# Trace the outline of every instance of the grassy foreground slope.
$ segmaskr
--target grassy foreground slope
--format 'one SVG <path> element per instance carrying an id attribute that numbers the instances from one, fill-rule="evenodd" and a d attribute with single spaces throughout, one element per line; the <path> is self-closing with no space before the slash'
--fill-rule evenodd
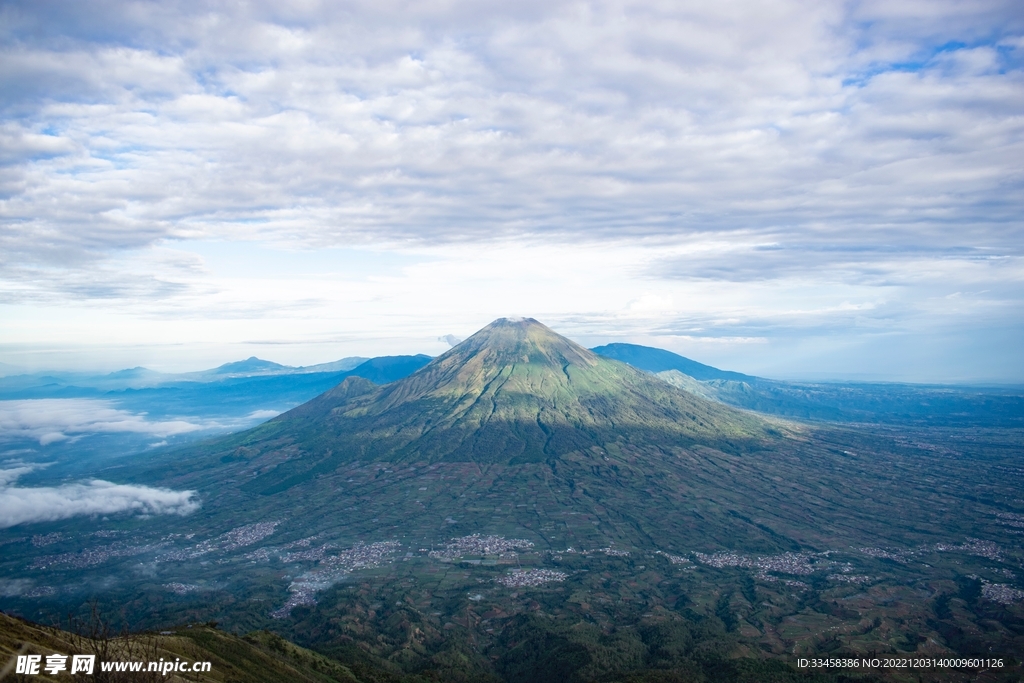
<path id="1" fill-rule="evenodd" d="M 169 631 L 105 637 L 90 637 L 0 614 L 0 679 L 18 682 L 90 680 L 100 683 L 429 683 L 433 681 L 497 683 L 507 680 L 535 683 L 568 683 L 590 681 L 633 683 L 711 683 L 719 680 L 734 683 L 838 683 L 879 680 L 871 675 L 825 675 L 815 672 L 800 672 L 782 662 L 727 656 L 735 645 L 725 632 L 679 620 L 608 638 L 595 626 L 560 624 L 533 617 L 522 617 L 507 628 L 491 667 L 481 667 L 472 649 L 453 645 L 432 656 L 429 666 L 415 673 L 403 672 L 391 662 L 348 645 L 322 647 L 326 655 L 299 646 L 265 630 L 238 637 L 204 624 Z M 92 675 L 44 672 L 29 676 L 13 673 L 18 655 L 42 655 L 42 665 L 50 655 L 96 654 L 97 662 Z M 210 672 L 104 672 L 98 662 L 157 662 L 161 661 L 210 662 Z M 381 633 L 377 640 L 387 639 L 391 634 Z M 338 660 L 355 662 L 351 668 Z"/>
<path id="2" fill-rule="evenodd" d="M 162 632 L 104 637 L 100 634 L 83 635 L 53 627 L 47 627 L 0 613 L 0 679 L 12 680 L 59 681 L 82 680 L 82 675 L 70 676 L 67 671 L 53 675 L 42 671 L 39 675 L 19 676 L 13 671 L 17 655 L 43 655 L 43 664 L 47 655 L 95 654 L 97 660 L 91 680 L 99 682 L 126 681 L 145 683 L 151 681 L 213 683 L 361 683 L 367 681 L 395 680 L 393 676 L 383 672 L 371 672 L 371 678 L 359 678 L 347 667 L 327 657 L 296 645 L 266 631 L 256 632 L 240 637 L 201 624 Z M 102 672 L 98 662 L 142 661 L 147 663 L 161 661 L 211 662 L 210 672 L 170 673 L 166 675 L 154 672 Z"/>

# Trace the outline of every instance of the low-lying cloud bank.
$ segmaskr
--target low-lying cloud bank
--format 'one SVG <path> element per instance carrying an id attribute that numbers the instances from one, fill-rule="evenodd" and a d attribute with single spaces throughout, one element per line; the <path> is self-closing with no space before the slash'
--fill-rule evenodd
<path id="1" fill-rule="evenodd" d="M 87 434 L 100 433 L 129 432 L 163 437 L 200 430 L 204 426 L 183 420 L 149 421 L 144 414 L 133 413 L 116 408 L 111 401 L 96 399 L 27 399 L 0 401 L 0 434 L 8 438 L 30 438 L 38 441 L 42 446 Z"/>
<path id="2" fill-rule="evenodd" d="M 82 515 L 103 515 L 127 512 L 141 514 L 170 514 L 187 515 L 201 508 L 195 491 L 180 491 L 136 485 L 125 485 L 99 480 L 49 487 L 21 487 L 9 486 L 19 475 L 28 471 L 31 467 L 21 467 L 14 469 L 0 471 L 0 528 L 6 528 L 20 524 L 60 520 Z"/>

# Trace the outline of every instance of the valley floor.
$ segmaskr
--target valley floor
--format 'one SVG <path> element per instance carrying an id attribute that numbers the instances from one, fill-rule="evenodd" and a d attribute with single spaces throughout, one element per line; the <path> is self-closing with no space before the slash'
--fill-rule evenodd
<path id="1" fill-rule="evenodd" d="M 118 624 L 157 629 L 216 620 L 233 633 L 268 629 L 346 666 L 356 677 L 378 675 L 384 680 L 576 681 L 833 680 L 840 673 L 798 667 L 802 657 L 931 661 L 978 655 L 1003 666 L 849 668 L 842 675 L 890 680 L 1020 680 L 1024 635 L 1024 435 L 1020 430 L 791 426 L 786 449 L 733 453 L 698 447 L 655 453 L 623 444 L 541 466 L 357 462 L 272 494 L 243 490 L 261 461 L 259 453 L 233 463 L 235 484 L 206 499 L 202 510 L 186 518 L 122 518 L 9 529 L 0 533 L 3 609 L 44 623 L 94 604 Z M 167 468 L 175 488 L 203 486 L 182 462 Z"/>

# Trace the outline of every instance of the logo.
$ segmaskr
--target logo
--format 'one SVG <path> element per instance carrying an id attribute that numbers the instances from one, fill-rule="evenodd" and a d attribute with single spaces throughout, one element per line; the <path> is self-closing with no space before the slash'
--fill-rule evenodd
<path id="1" fill-rule="evenodd" d="M 18 655 L 15 674 L 39 675 L 42 671 L 51 675 L 66 671 L 72 674 L 81 673 L 92 675 L 94 670 L 96 655 L 71 655 L 70 670 L 68 668 L 68 655 L 53 654 L 45 656 L 45 664 L 43 664 L 43 655 Z"/>

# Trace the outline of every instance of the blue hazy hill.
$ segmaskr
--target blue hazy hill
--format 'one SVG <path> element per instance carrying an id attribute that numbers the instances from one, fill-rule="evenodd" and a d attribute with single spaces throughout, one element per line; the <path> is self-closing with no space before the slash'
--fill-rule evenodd
<path id="1" fill-rule="evenodd" d="M 1019 387 L 973 387 L 893 383 L 847 382 L 791 382 L 767 379 L 723 370 L 700 363 L 663 349 L 623 343 L 594 347 L 594 352 L 657 375 L 666 382 L 700 396 L 744 409 L 796 419 L 837 422 L 899 423 L 934 425 L 1003 426 L 1024 426 L 1024 390 Z"/>
<path id="2" fill-rule="evenodd" d="M 253 358 L 219 366 L 211 370 L 178 374 L 163 374 L 143 368 L 131 368 L 106 374 L 75 372 L 41 373 L 0 378 L 0 402 L 33 399 L 78 399 L 78 403 L 69 405 L 41 402 L 32 406 L 37 418 L 44 419 L 49 410 L 55 414 L 54 430 L 61 430 L 60 415 L 67 412 L 88 415 L 111 408 L 152 421 L 183 421 L 195 426 L 191 431 L 156 437 L 145 431 L 125 431 L 100 425 L 95 428 L 67 426 L 78 431 L 69 432 L 71 438 L 43 445 L 28 431 L 16 429 L 0 436 L 0 446 L 23 450 L 28 456 L 62 463 L 44 473 L 57 478 L 88 471 L 113 458 L 130 456 L 158 445 L 175 446 L 252 426 L 301 404 L 329 390 L 350 377 L 357 376 L 379 385 L 393 382 L 415 372 L 431 360 L 430 356 L 422 354 L 347 359 L 298 368 Z"/>
<path id="3" fill-rule="evenodd" d="M 103 375 L 90 376 L 83 373 L 24 375 L 0 379 L 0 400 L 52 398 L 101 398 L 114 400 L 127 410 L 143 410 L 152 415 L 240 415 L 256 410 L 278 409 L 282 411 L 306 401 L 352 376 L 362 377 L 376 384 L 390 383 L 413 373 L 431 360 L 430 355 L 411 355 L 385 356 L 368 359 L 349 369 L 316 371 L 319 367 L 330 368 L 346 363 L 342 361 L 304 368 L 295 368 L 255 358 L 225 364 L 212 370 L 177 375 L 156 373 L 143 368 L 134 368 Z M 148 380 L 137 386 L 131 380 Z"/>
<path id="4" fill-rule="evenodd" d="M 625 343 L 613 343 L 592 348 L 591 351 L 599 355 L 626 363 L 638 369 L 654 373 L 676 370 L 697 380 L 719 380 L 752 381 L 758 378 L 737 372 L 727 371 L 703 364 L 669 351 L 657 348 Z"/>
<path id="5" fill-rule="evenodd" d="M 254 356 L 250 358 L 240 361 L 226 363 L 210 371 L 213 374 L 231 374 L 254 373 L 272 373 L 290 370 L 288 367 L 274 362 L 260 359 Z"/>
<path id="6" fill-rule="evenodd" d="M 418 370 L 433 359 L 424 353 L 411 356 L 406 355 L 394 356 L 383 356 L 370 359 L 350 371 L 343 373 L 343 377 L 356 376 L 364 378 L 376 384 L 386 384 L 403 378 Z"/>

